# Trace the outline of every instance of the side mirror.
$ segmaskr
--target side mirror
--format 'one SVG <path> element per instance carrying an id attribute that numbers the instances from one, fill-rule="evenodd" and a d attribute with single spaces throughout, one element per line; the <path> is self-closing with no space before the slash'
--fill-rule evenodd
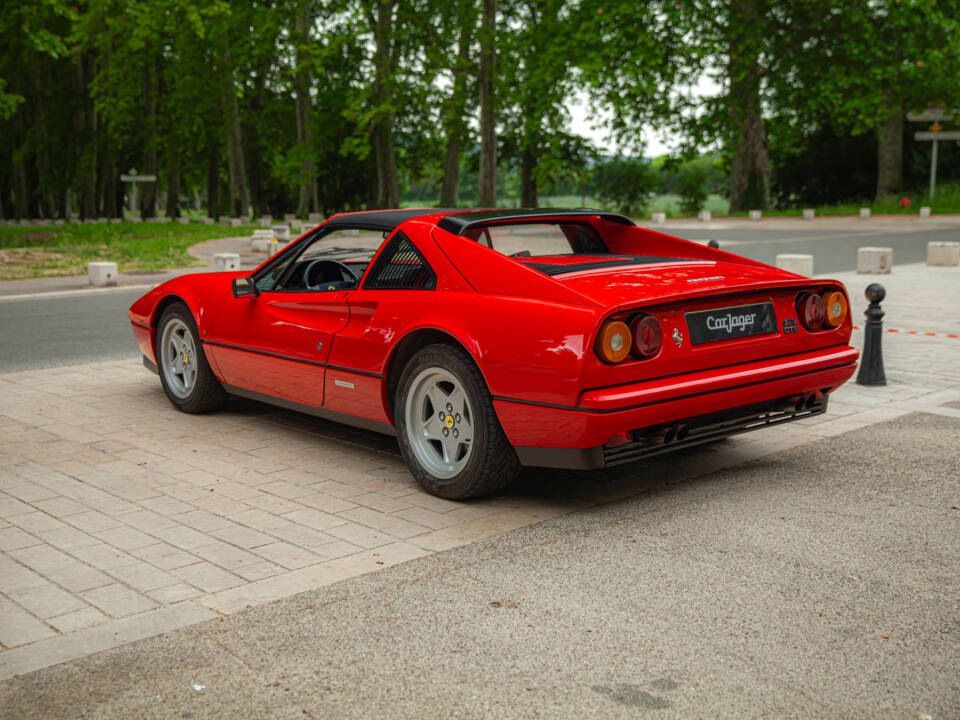
<path id="1" fill-rule="evenodd" d="M 232 287 L 233 295 L 237 298 L 253 296 L 259 295 L 259 291 L 253 277 L 243 277 L 239 278 L 235 278 L 232 283 Z"/>

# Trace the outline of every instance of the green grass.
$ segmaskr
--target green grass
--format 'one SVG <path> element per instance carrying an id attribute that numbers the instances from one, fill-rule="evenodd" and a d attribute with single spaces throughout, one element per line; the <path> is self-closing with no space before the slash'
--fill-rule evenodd
<path id="1" fill-rule="evenodd" d="M 185 252 L 191 245 L 211 239 L 249 234 L 252 228 L 227 228 L 222 226 L 136 223 L 102 224 L 86 224 L 73 223 L 53 227 L 0 226 L 0 279 L 11 279 L 86 274 L 86 263 L 93 261 L 116 261 L 121 272 L 141 271 L 196 266 L 202 263 Z"/>

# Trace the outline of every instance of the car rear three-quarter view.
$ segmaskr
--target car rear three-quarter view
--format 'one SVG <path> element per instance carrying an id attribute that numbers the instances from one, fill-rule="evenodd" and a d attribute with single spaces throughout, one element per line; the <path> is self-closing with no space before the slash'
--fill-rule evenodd
<path id="1" fill-rule="evenodd" d="M 464 498 L 503 490 L 525 465 L 577 469 L 608 467 L 824 412 L 829 394 L 854 373 L 858 352 L 848 345 L 852 329 L 845 288 L 837 282 L 810 279 L 711 248 L 635 226 L 627 217 L 593 210 L 422 210 L 356 212 L 334 216 L 250 273 L 227 272 L 184 276 L 157 287 L 131 306 L 130 317 L 147 366 L 156 369 L 173 406 L 188 412 L 212 411 L 231 393 L 396 436 L 409 469 L 427 491 L 446 498 Z"/>

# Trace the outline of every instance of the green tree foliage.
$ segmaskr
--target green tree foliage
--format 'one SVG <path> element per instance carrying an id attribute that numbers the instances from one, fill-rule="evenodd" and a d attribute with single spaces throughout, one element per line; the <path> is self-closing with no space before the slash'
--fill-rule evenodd
<path id="1" fill-rule="evenodd" d="M 650 164 L 642 159 L 626 158 L 613 158 L 594 167 L 592 175 L 592 189 L 597 198 L 624 214 L 636 216 L 644 211 L 651 196 L 656 192 L 658 181 L 657 174 Z"/>
<path id="2" fill-rule="evenodd" d="M 119 176 L 130 168 L 159 177 L 156 184 L 141 186 L 139 209 L 145 216 L 207 210 L 211 215 L 313 214 L 398 205 L 402 197 L 420 204 L 495 201 L 495 190 L 521 205 L 536 206 L 542 193 L 562 188 L 583 190 L 592 177 L 603 200 L 636 214 L 652 189 L 678 190 L 681 184 L 729 192 L 732 210 L 799 201 L 838 186 L 823 175 L 842 177 L 840 158 L 855 165 L 856 194 L 871 183 L 879 195 L 901 187 L 901 162 L 913 179 L 930 151 L 911 142 L 904 112 L 934 103 L 960 107 L 960 0 L 519 0 L 40 0 L 5 4 L 0 22 L 0 217 L 119 216 L 130 202 Z M 724 180 L 712 153 L 704 166 L 675 162 L 654 173 L 640 160 L 599 161 L 597 148 L 571 131 L 570 103 L 584 96 L 620 156 L 642 157 L 644 132 L 656 127 L 684 133 L 683 157 L 721 151 Z M 705 73 L 715 79 L 720 91 L 705 99 L 690 90 Z M 877 151 L 873 161 L 861 161 L 867 139 Z"/>

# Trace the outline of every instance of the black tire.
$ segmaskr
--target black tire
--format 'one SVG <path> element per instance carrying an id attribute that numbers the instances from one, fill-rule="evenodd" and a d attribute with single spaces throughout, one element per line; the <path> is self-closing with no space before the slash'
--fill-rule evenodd
<path id="1" fill-rule="evenodd" d="M 394 414 L 400 448 L 408 467 L 421 486 L 429 493 L 446 499 L 463 499 L 500 492 L 515 480 L 521 469 L 516 453 L 504 434 L 493 407 L 491 395 L 477 366 L 463 349 L 449 344 L 435 344 L 423 348 L 412 357 L 402 371 L 394 400 Z M 472 445 L 465 466 L 452 477 L 437 477 L 419 458 L 412 442 L 408 425 L 408 403 L 415 401 L 411 396 L 416 379 L 430 369 L 439 369 L 454 376 L 467 396 L 472 417 Z"/>
<path id="2" fill-rule="evenodd" d="M 212 371 L 206 358 L 192 314 L 184 303 L 178 302 L 170 305 L 164 311 L 157 326 L 155 353 L 162 387 L 170 402 L 178 409 L 184 412 L 194 414 L 204 413 L 220 409 L 224 404 L 228 395 Z M 178 393 L 171 386 L 164 369 L 161 344 L 167 324 L 184 324 L 191 336 L 195 353 L 196 376 L 192 386 L 184 393 Z"/>

